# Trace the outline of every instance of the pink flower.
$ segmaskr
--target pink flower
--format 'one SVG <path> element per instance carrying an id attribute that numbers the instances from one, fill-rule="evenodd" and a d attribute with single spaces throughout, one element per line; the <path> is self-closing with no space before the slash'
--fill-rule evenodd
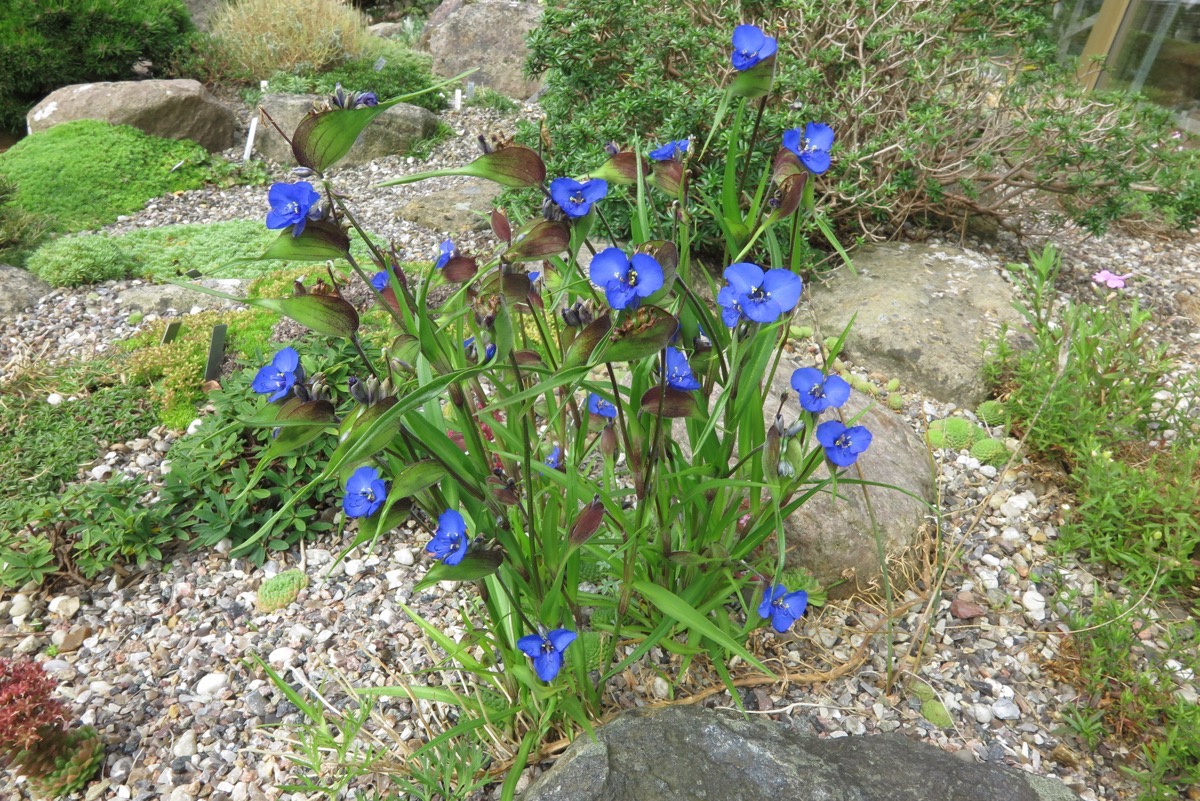
<path id="1" fill-rule="evenodd" d="M 1105 285 L 1111 289 L 1123 289 L 1126 285 L 1126 281 L 1134 275 L 1133 273 L 1125 275 L 1117 275 L 1106 269 L 1093 275 L 1092 280 L 1096 283 Z"/>

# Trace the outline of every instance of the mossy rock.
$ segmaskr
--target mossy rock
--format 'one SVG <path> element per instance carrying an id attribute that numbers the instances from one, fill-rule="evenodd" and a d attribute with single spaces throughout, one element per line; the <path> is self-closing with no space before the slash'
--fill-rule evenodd
<path id="1" fill-rule="evenodd" d="M 989 400 L 980 404 L 976 410 L 976 415 L 983 424 L 989 426 L 1002 426 L 1007 424 L 1009 419 L 1009 414 L 1005 404 L 997 400 Z"/>
<path id="2" fill-rule="evenodd" d="M 986 438 L 980 440 L 972 445 L 970 452 L 972 456 L 984 464 L 999 467 L 1007 463 L 1010 457 L 1010 453 L 1005 443 L 1001 440 L 993 438 Z"/>
<path id="3" fill-rule="evenodd" d="M 259 588 L 257 599 L 258 610 L 263 613 L 269 613 L 282 609 L 291 604 L 308 584 L 308 577 L 302 570 L 292 569 L 265 580 Z"/>
<path id="4" fill-rule="evenodd" d="M 195 142 L 154 137 L 128 126 L 117 126 L 93 120 L 82 120 L 63 124 L 24 138 L 0 156 L 0 172 L 17 185 L 13 206 L 44 219 L 54 231 L 71 232 L 97 228 L 115 222 L 119 215 L 137 212 L 149 199 L 173 192 L 201 188 L 211 172 L 209 154 Z"/>

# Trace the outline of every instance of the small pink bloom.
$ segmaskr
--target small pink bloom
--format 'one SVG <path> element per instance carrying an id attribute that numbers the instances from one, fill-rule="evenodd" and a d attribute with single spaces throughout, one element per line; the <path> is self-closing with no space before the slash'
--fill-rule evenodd
<path id="1" fill-rule="evenodd" d="M 1117 275 L 1106 269 L 1093 275 L 1092 280 L 1097 283 L 1105 285 L 1111 289 L 1123 289 L 1126 285 L 1126 281 L 1134 275 L 1133 273 L 1123 275 Z"/>

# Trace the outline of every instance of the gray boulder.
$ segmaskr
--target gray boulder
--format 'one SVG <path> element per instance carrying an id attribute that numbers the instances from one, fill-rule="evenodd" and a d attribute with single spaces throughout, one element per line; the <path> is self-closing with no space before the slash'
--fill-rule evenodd
<path id="1" fill-rule="evenodd" d="M 823 583 L 834 598 L 848 597 L 859 591 L 881 588 L 882 576 L 871 512 L 879 525 L 893 583 L 906 573 L 904 566 L 913 563 L 923 545 L 925 520 L 937 498 L 933 467 L 928 449 L 903 418 L 854 391 L 842 409 L 846 422 L 858 415 L 856 425 L 865 425 L 872 434 L 871 445 L 845 473 L 847 478 L 864 480 L 897 487 L 905 492 L 883 487 L 839 484 L 836 498 L 829 492 L 819 492 L 784 521 L 788 568 L 802 567 Z M 789 382 L 793 371 L 800 365 L 782 358 L 768 397 L 774 399 L 784 392 L 790 394 L 785 417 L 790 421 L 799 415 L 799 406 Z M 829 477 L 827 464 L 821 463 L 813 477 L 818 480 Z M 825 412 L 821 420 L 837 419 L 832 412 Z M 773 551 L 773 542 L 766 546 Z"/>
<path id="2" fill-rule="evenodd" d="M 419 140 L 433 136 L 437 130 L 437 116 L 426 109 L 406 103 L 400 103 L 377 116 L 364 131 L 346 156 L 338 162 L 338 166 L 358 166 L 386 156 L 408 153 Z M 299 124 L 321 98 L 315 95 L 269 94 L 261 99 L 260 106 L 290 138 Z M 262 158 L 291 166 L 296 163 L 290 146 L 271 123 L 259 125 L 255 146 Z"/>
<path id="3" fill-rule="evenodd" d="M 210 19 L 215 15 L 217 8 L 222 4 L 223 0 L 183 0 L 189 12 L 192 22 L 199 31 L 210 31 Z"/>
<path id="4" fill-rule="evenodd" d="M 133 286 L 119 293 L 117 302 L 123 311 L 148 314 L 186 313 L 203 310 L 244 308 L 241 304 L 174 284 L 145 284 Z M 238 279 L 204 279 L 198 284 L 230 294 L 241 296 L 247 281 Z"/>
<path id="5" fill-rule="evenodd" d="M 431 14 L 421 38 L 421 46 L 433 56 L 433 72 L 444 77 L 452 77 L 470 69 L 480 68 L 467 79 L 512 98 L 527 99 L 537 91 L 541 81 L 526 78 L 523 71 L 527 53 L 525 37 L 539 25 L 543 10 L 539 3 L 513 0 L 478 0 L 474 2 L 459 0 L 446 0 Z"/>
<path id="6" fill-rule="evenodd" d="M 53 291 L 53 287 L 49 284 L 26 270 L 13 266 L 0 263 L 0 316 L 7 316 L 15 314 L 35 305 L 39 299 Z"/>
<path id="7" fill-rule="evenodd" d="M 846 352 L 857 364 L 896 378 L 932 397 L 964 407 L 972 407 L 989 397 L 982 376 L 982 344 L 998 331 L 1002 322 L 1018 328 L 1022 322 L 1012 306 L 1012 291 L 984 256 L 955 247 L 907 243 L 888 243 L 865 248 L 854 255 L 857 276 L 844 269 L 829 283 L 811 285 L 811 305 L 827 336 L 840 332 L 855 312 L 858 316 L 846 342 Z"/>
<path id="8" fill-rule="evenodd" d="M 465 177 L 456 179 L 448 179 L 445 188 L 401 205 L 396 212 L 397 216 L 431 230 L 456 234 L 486 230 L 490 225 L 488 215 L 502 189 L 497 183 L 483 179 Z"/>
<path id="9" fill-rule="evenodd" d="M 149 134 L 165 138 L 194 140 L 213 153 L 233 147 L 236 116 L 232 110 L 223 105 L 197 81 L 180 79 L 90 83 L 67 86 L 52 92 L 27 114 L 27 127 L 32 134 L 66 122 L 87 119 L 132 126 Z"/>
<path id="10" fill-rule="evenodd" d="M 596 730 L 596 740 L 581 734 L 565 754 L 522 795 L 522 801 L 777 801 L 1016 801 L 1078 801 L 1078 796 L 1056 780 L 1028 774 L 1000 766 L 963 760 L 938 748 L 893 735 L 823 739 L 809 738 L 770 720 L 752 719 L 687 706 L 630 711 Z"/>

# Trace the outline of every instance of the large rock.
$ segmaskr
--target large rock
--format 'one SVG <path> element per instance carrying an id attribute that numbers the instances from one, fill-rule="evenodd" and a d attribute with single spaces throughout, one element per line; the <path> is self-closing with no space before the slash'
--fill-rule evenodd
<path id="1" fill-rule="evenodd" d="M 780 801 L 784 799 L 823 801 L 1079 801 L 1061 782 L 995 765 L 971 763 L 932 746 L 893 735 L 823 739 L 809 738 L 770 720 L 752 719 L 688 706 L 630 711 L 596 731 L 596 740 L 581 734 L 556 764 L 529 787 L 521 801 Z"/>
<path id="2" fill-rule="evenodd" d="M 53 91 L 27 114 L 27 125 L 31 134 L 65 122 L 88 119 L 132 126 L 152 135 L 174 139 L 189 139 L 197 142 L 212 153 L 233 147 L 236 116 L 233 111 L 223 105 L 196 80 L 147 80 L 142 81 L 108 82 L 72 85 Z"/>
<path id="3" fill-rule="evenodd" d="M 147 314 L 189 313 L 203 310 L 244 308 L 242 304 L 174 284 L 144 284 L 132 286 L 118 294 L 117 301 L 123 311 Z M 199 280 L 199 285 L 237 296 L 241 296 L 248 281 L 238 279 L 210 279 Z"/>
<path id="4" fill-rule="evenodd" d="M 970 408 L 988 397 L 982 375 L 982 343 L 992 337 L 1004 321 L 1017 328 L 1022 322 L 1012 306 L 1012 292 L 987 259 L 976 253 L 954 247 L 907 243 L 889 243 L 863 249 L 853 256 L 858 276 L 844 270 L 828 284 L 811 286 L 812 307 L 826 334 L 839 333 L 855 312 L 858 316 L 846 343 L 846 353 L 859 365 L 900 379 L 907 385 L 937 399 Z"/>
<path id="5" fill-rule="evenodd" d="M 488 216 L 502 188 L 497 184 L 484 179 L 464 177 L 450 180 L 444 189 L 424 195 L 399 207 L 396 212 L 397 216 L 433 231 L 457 234 L 486 230 L 490 225 Z"/>
<path id="6" fill-rule="evenodd" d="M 893 583 L 907 572 L 903 567 L 916 561 L 924 545 L 926 515 L 937 498 L 933 468 L 928 449 L 903 418 L 854 391 L 842 409 L 845 420 L 858 416 L 856 425 L 865 425 L 872 434 L 871 445 L 845 473 L 847 478 L 867 480 L 905 491 L 882 487 L 839 484 L 836 499 L 830 492 L 819 492 L 784 521 L 788 568 L 802 567 L 819 580 L 834 597 L 846 597 L 863 590 L 878 590 L 883 579 L 871 514 L 879 526 Z M 777 398 L 785 391 L 789 394 L 787 421 L 797 418 L 800 410 L 795 391 L 790 386 L 791 375 L 799 365 L 782 358 L 768 397 Z M 812 477 L 817 480 L 828 478 L 828 467 L 824 461 Z M 832 412 L 825 412 L 821 420 L 836 419 Z"/>
<path id="7" fill-rule="evenodd" d="M 13 266 L 0 263 L 0 316 L 7 316 L 15 314 L 36 304 L 39 299 L 53 291 L 52 286 L 26 270 Z"/>
<path id="8" fill-rule="evenodd" d="M 382 113 L 365 129 L 347 155 L 338 162 L 338 166 L 357 166 L 385 156 L 408 153 L 415 143 L 437 133 L 437 116 L 426 109 L 406 103 L 400 103 Z M 289 137 L 321 97 L 314 95 L 270 94 L 261 99 L 260 106 Z M 264 158 L 283 164 L 296 165 L 291 147 L 270 123 L 260 124 L 256 138 L 256 149 Z"/>
<path id="9" fill-rule="evenodd" d="M 540 80 L 526 78 L 523 71 L 527 53 L 525 37 L 539 25 L 543 8 L 538 2 L 518 2 L 514 0 L 478 0 L 472 3 L 461 0 L 445 0 L 431 15 L 421 38 L 421 46 L 433 56 L 433 72 L 444 77 L 452 77 L 470 69 L 480 68 L 467 79 L 512 98 L 525 99 L 537 92 Z"/>

